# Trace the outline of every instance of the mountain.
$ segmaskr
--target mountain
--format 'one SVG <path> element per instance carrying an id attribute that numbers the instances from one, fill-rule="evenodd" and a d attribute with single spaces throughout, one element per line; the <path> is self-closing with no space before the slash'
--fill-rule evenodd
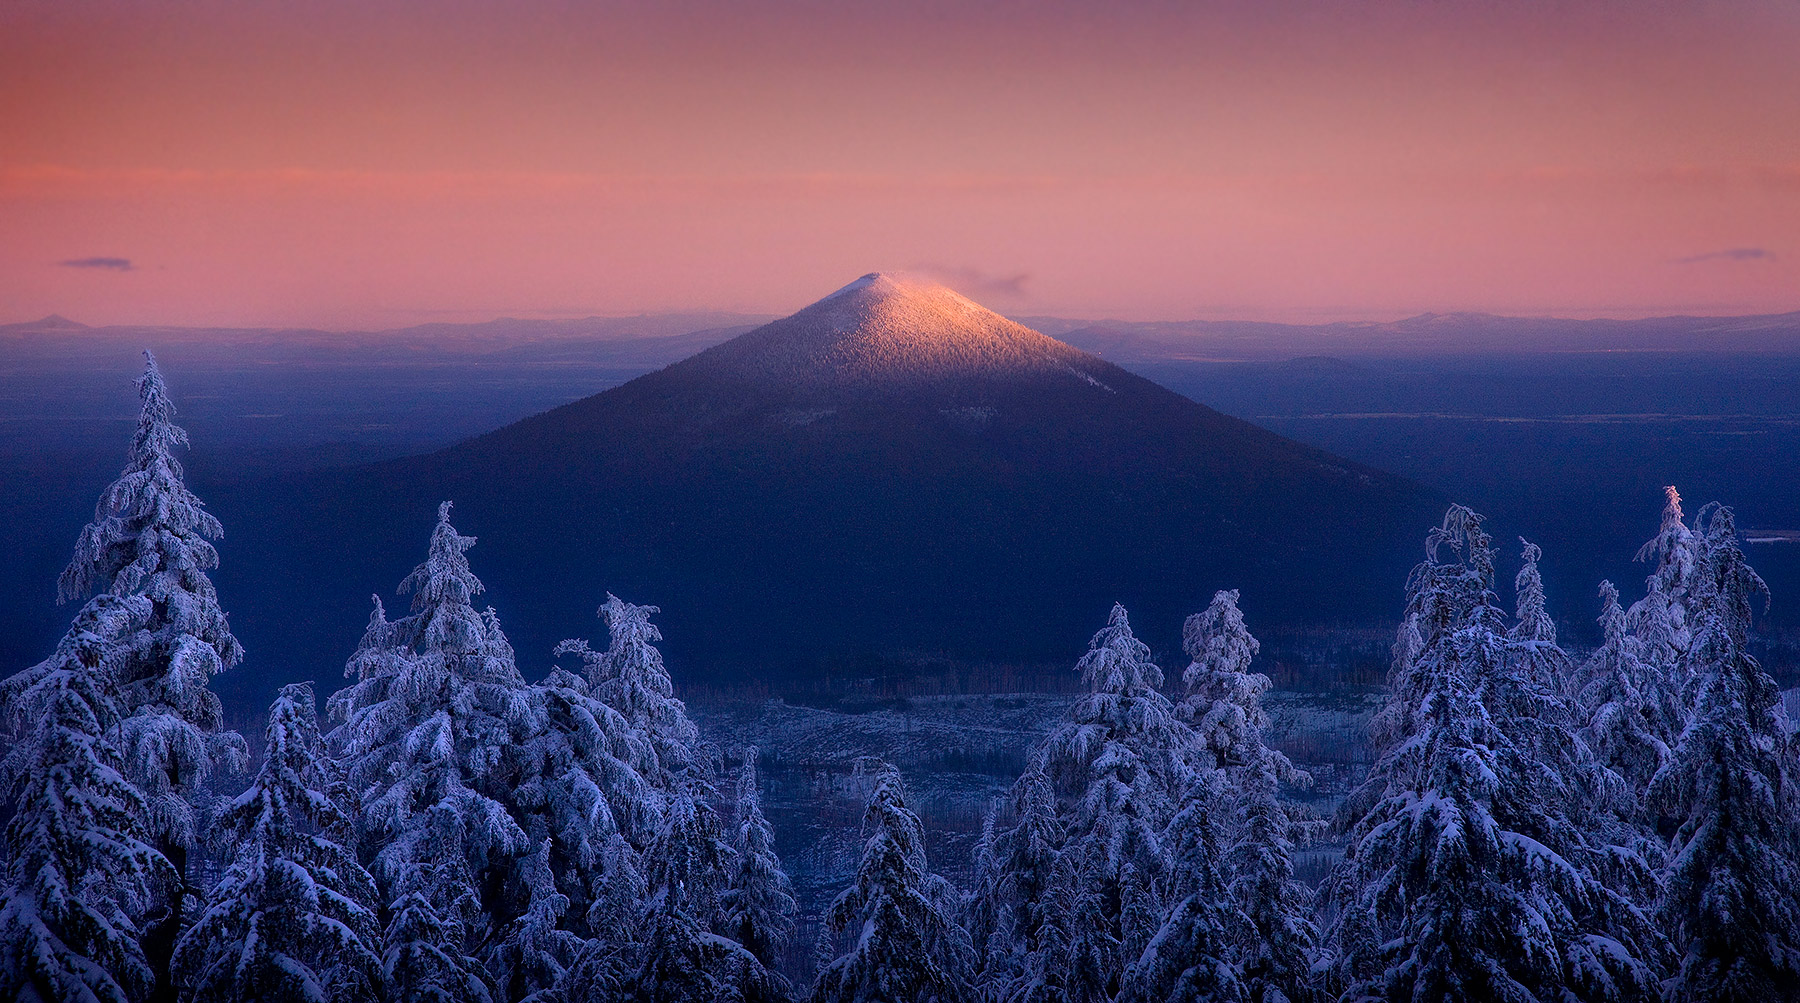
<path id="1" fill-rule="evenodd" d="M 1247 614 L 1261 625 L 1393 620 L 1403 579 L 1441 502 L 1422 488 L 1223 415 L 1075 348 L 1001 317 L 938 285 L 872 274 L 793 314 L 622 385 L 432 454 L 347 472 L 228 489 L 213 504 L 233 534 L 220 583 L 258 665 L 281 659 L 289 676 L 331 676 L 358 636 L 371 589 L 385 596 L 420 554 L 439 498 L 453 498 L 458 527 L 481 538 L 471 557 L 525 663 L 543 666 L 556 639 L 604 633 L 592 613 L 606 592 L 661 607 L 668 654 L 687 678 L 791 680 L 924 661 L 1071 662 L 1112 601 L 1127 602 L 1146 634 L 1175 651 L 1182 616 L 1203 607 L 1215 588 L 1242 587 Z"/>

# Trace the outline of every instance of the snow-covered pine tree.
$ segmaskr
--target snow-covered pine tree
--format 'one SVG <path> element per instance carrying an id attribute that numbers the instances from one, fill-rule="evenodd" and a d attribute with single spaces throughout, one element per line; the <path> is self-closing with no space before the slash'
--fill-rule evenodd
<path id="1" fill-rule="evenodd" d="M 1117 999 L 1118 1003 L 1236 1003 L 1249 999 L 1237 960 L 1238 945 L 1254 938 L 1254 930 L 1227 890 L 1219 866 L 1219 833 L 1212 820 L 1212 805 L 1225 801 L 1222 777 L 1215 771 L 1193 773 L 1182 809 L 1171 821 L 1165 833 L 1174 863 L 1170 876 L 1170 897 L 1174 903 L 1150 942 L 1125 972 Z"/>
<path id="2" fill-rule="evenodd" d="M 375 883 L 347 847 L 351 820 L 340 801 L 320 739 L 311 683 L 285 685 L 269 710 L 264 761 L 250 788 L 230 802 L 214 823 L 212 838 L 232 861 L 209 895 L 206 908 L 176 944 L 173 968 L 184 999 L 200 1003 L 375 1003 L 382 995 Z"/>
<path id="3" fill-rule="evenodd" d="M 1555 624 L 1548 612 L 1544 586 L 1538 563 L 1542 557 L 1541 547 L 1521 537 L 1522 561 L 1520 569 L 1515 578 L 1515 622 L 1508 635 L 1517 640 L 1555 645 L 1557 640 Z"/>
<path id="4" fill-rule="evenodd" d="M 1179 719 L 1174 706 L 1160 691 L 1164 675 L 1132 633 L 1125 608 L 1116 604 L 1076 667 L 1090 690 L 1073 705 L 1069 719 L 1048 736 L 1036 756 L 1056 796 L 1065 837 L 1062 847 L 1073 883 L 1070 895 L 1073 913 L 1067 921 L 1070 955 L 1065 967 L 1072 1001 L 1111 999 L 1116 993 L 1127 966 L 1140 956 L 1161 923 L 1164 905 L 1159 893 L 1169 862 L 1159 839 L 1182 803 L 1195 744 L 1194 732 Z"/>
<path id="5" fill-rule="evenodd" d="M 629 939 L 637 921 L 636 893 L 619 902 L 614 888 L 621 880 L 635 889 L 639 870 L 637 855 L 651 844 L 660 830 L 666 796 L 643 775 L 656 764 L 652 742 L 615 710 L 592 696 L 588 681 L 559 667 L 530 691 L 532 728 L 515 749 L 520 779 L 510 798 L 534 844 L 549 843 L 542 857 L 559 894 L 569 900 L 559 926 L 581 938 Z"/>
<path id="6" fill-rule="evenodd" d="M 403 582 L 400 591 L 413 593 L 411 615 L 389 622 L 378 600 L 367 631 L 345 671 L 356 680 L 333 695 L 328 704 L 339 725 L 327 739 L 341 757 L 363 807 L 361 846 L 389 902 L 386 963 L 395 993 L 426 1000 L 438 992 L 465 992 L 480 979 L 465 963 L 468 955 L 483 953 L 527 906 L 529 885 L 516 873 L 533 845 L 514 815 L 513 801 L 520 779 L 519 740 L 540 730 L 537 712 L 492 610 L 477 613 L 471 602 L 484 588 L 469 567 L 466 552 L 476 541 L 454 531 L 448 501 L 440 506 L 427 557 Z"/>
<path id="7" fill-rule="evenodd" d="M 708 929 L 719 910 L 718 878 L 724 873 L 728 848 L 723 844 L 717 818 L 710 807 L 682 791 L 672 804 L 663 836 L 646 856 L 650 864 L 650 893 L 645 908 L 645 942 L 636 970 L 624 987 L 622 998 L 655 1000 L 659 1003 L 780 1003 L 787 999 L 785 980 L 769 971 L 745 945 Z"/>
<path id="8" fill-rule="evenodd" d="M 149 599 L 100 594 L 85 605 L 49 659 L 0 683 L 0 716 L 13 742 L 0 766 L 11 807 L 3 850 L 5 888 L 0 894 L 0 996 L 25 1003 L 125 1003 L 143 999 L 154 985 L 154 974 L 140 946 L 136 920 L 178 880 L 166 858 L 151 846 L 143 793 L 122 774 L 122 757 L 110 741 L 119 713 L 112 696 L 112 664 L 153 613 Z"/>
<path id="9" fill-rule="evenodd" d="M 1185 697 L 1176 709 L 1181 719 L 1191 725 L 1206 760 L 1198 765 L 1218 769 L 1257 765 L 1255 751 L 1262 748 L 1259 732 L 1269 723 L 1260 698 L 1271 686 L 1268 676 L 1249 670 L 1260 644 L 1248 631 L 1238 605 L 1238 590 L 1218 591 L 1207 609 L 1188 617 L 1183 630 L 1184 649 L 1192 660 L 1182 675 Z"/>
<path id="10" fill-rule="evenodd" d="M 1676 821 L 1661 910 L 1680 959 L 1679 970 L 1665 988 L 1670 1003 L 1733 1003 L 1791 998 L 1800 981 L 1800 777 L 1795 745 L 1775 684 L 1746 649 L 1754 595 L 1767 589 L 1747 564 L 1737 543 L 1731 509 L 1708 506 L 1695 521 L 1704 531 L 1704 548 L 1693 591 L 1705 597 L 1697 609 L 1688 660 L 1697 685 L 1697 706 L 1668 763 L 1655 775 L 1647 798 L 1656 815 Z"/>
<path id="11" fill-rule="evenodd" d="M 555 649 L 555 655 L 574 654 L 584 662 L 593 695 L 622 714 L 629 723 L 651 738 L 657 756 L 656 783 L 665 790 L 674 791 L 681 783 L 701 779 L 704 771 L 695 754 L 698 732 L 681 701 L 673 695 L 673 684 L 656 644 L 663 637 L 648 617 L 661 611 L 657 606 L 631 604 L 609 593 L 598 614 L 608 627 L 612 641 L 606 652 L 594 652 L 584 639 L 563 640 Z"/>
<path id="12" fill-rule="evenodd" d="M 761 808 L 761 796 L 756 766 L 757 749 L 752 745 L 743 751 L 743 762 L 737 777 L 734 818 L 735 834 L 735 863 L 721 901 L 723 912 L 721 931 L 751 951 L 766 967 L 776 968 L 783 949 L 792 941 L 795 929 L 794 913 L 796 908 L 792 885 L 775 851 L 773 831 Z"/>
<path id="13" fill-rule="evenodd" d="M 828 936 L 846 949 L 822 969 L 811 996 L 813 1003 L 962 1003 L 974 999 L 966 978 L 972 954 L 967 935 L 946 907 L 952 896 L 945 892 L 943 879 L 931 874 L 926 859 L 923 828 L 915 814 L 906 807 L 901 777 L 889 764 L 873 763 L 873 787 L 864 817 L 865 847 L 853 884 L 836 898 L 825 914 Z"/>
<path id="14" fill-rule="evenodd" d="M 1571 800 L 1592 790 L 1584 772 L 1577 743 L 1554 740 L 1560 716 L 1552 694 L 1543 693 L 1520 667 L 1517 642 L 1507 636 L 1492 593 L 1493 559 L 1480 515 L 1455 505 L 1428 539 L 1426 560 L 1409 576 L 1407 618 L 1397 645 L 1390 704 L 1378 718 L 1384 751 L 1363 787 L 1344 803 L 1347 855 L 1327 887 L 1337 914 L 1330 934 L 1337 988 L 1345 999 L 1381 998 L 1392 1003 L 1426 1000 L 1652 1000 L 1663 944 L 1643 912 L 1617 885 L 1607 884 L 1618 848 L 1596 842 L 1572 818 Z M 1527 707 L 1547 715 L 1527 730 L 1516 716 Z M 1438 553 L 1447 545 L 1457 556 L 1441 562 Z"/>
<path id="15" fill-rule="evenodd" d="M 981 967 L 978 985 L 990 999 L 1045 1001 L 1060 999 L 1064 988 L 1062 965 L 1068 949 L 1068 898 L 1058 894 L 1062 875 L 1060 847 L 1064 839 L 1053 790 L 1040 764 L 1032 764 L 1011 788 L 1007 808 L 1012 824 L 994 834 L 988 862 L 981 870 L 973 914 L 983 917 L 974 947 Z"/>
<path id="16" fill-rule="evenodd" d="M 1692 679 L 1687 675 L 1689 664 L 1687 654 L 1692 642 L 1692 615 L 1690 608 L 1705 540 L 1685 525 L 1680 495 L 1674 486 L 1667 486 L 1658 534 L 1638 550 L 1637 560 L 1655 562 L 1646 582 L 1646 595 L 1627 609 L 1627 625 L 1634 638 L 1637 656 L 1647 671 L 1641 690 L 1654 736 L 1672 749 L 1685 727 L 1693 704 Z"/>
<path id="17" fill-rule="evenodd" d="M 504 999 L 534 1003 L 556 999 L 557 992 L 587 942 L 559 925 L 570 904 L 568 897 L 560 892 L 550 867 L 551 841 L 546 838 L 525 861 L 522 874 L 529 887 L 527 908 L 508 926 L 503 939 L 490 956 L 490 974 Z"/>
<path id="18" fill-rule="evenodd" d="M 1653 776 L 1667 760 L 1671 750 L 1657 734 L 1655 713 L 1644 693 L 1662 684 L 1638 657 L 1638 639 L 1628 632 L 1627 614 L 1620 605 L 1618 591 L 1609 580 L 1601 583 L 1599 593 L 1603 607 L 1599 620 L 1603 631 L 1603 644 L 1593 652 L 1580 671 L 1579 704 L 1586 718 L 1584 738 L 1604 763 L 1630 784 L 1634 794 L 1641 797 Z"/>
<path id="19" fill-rule="evenodd" d="M 146 920 L 145 949 L 157 971 L 158 997 L 171 993 L 167 965 L 175 939 L 187 922 L 184 899 L 199 890 L 187 888 L 188 854 L 199 842 L 196 807 L 208 779 L 217 767 L 238 767 L 246 761 L 243 738 L 223 728 L 221 702 L 207 686 L 211 676 L 235 666 L 243 657 L 207 572 L 219 564 L 213 541 L 223 536 L 222 526 L 186 486 L 176 449 L 188 443 L 187 433 L 173 422 L 175 408 L 153 357 L 146 351 L 146 372 L 136 382 L 142 406 L 124 471 L 100 496 L 93 521 L 82 531 L 58 586 L 63 601 L 99 592 L 147 598 L 152 606 L 148 620 L 128 637 L 112 662 L 111 686 L 121 713 L 113 741 L 124 757 L 127 776 L 145 793 L 153 842 L 185 880 L 169 887 L 160 910 Z"/>
<path id="20" fill-rule="evenodd" d="M 1248 631 L 1238 605 L 1238 591 L 1218 591 L 1206 610 L 1189 617 L 1184 627 L 1184 647 L 1192 661 L 1183 674 L 1185 697 L 1178 709 L 1183 719 L 1193 724 L 1203 757 L 1198 768 L 1218 770 L 1219 775 L 1200 784 L 1202 790 L 1212 790 L 1234 824 L 1221 826 L 1218 836 L 1230 850 L 1222 855 L 1214 847 L 1200 851 L 1195 866 L 1218 867 L 1223 856 L 1222 886 L 1247 922 L 1221 927 L 1235 934 L 1223 955 L 1242 972 L 1243 991 L 1253 1001 L 1303 1000 L 1310 989 L 1310 966 L 1319 935 L 1312 921 L 1313 898 L 1310 889 L 1293 880 L 1291 853 L 1295 840 L 1304 836 L 1313 823 L 1300 807 L 1280 798 L 1281 785 L 1310 786 L 1311 776 L 1295 768 L 1285 755 L 1265 745 L 1261 734 L 1269 721 L 1260 701 L 1271 685 L 1267 676 L 1249 670 L 1260 643 Z M 1189 924 L 1199 920 L 1191 905 L 1176 904 Z M 1189 807 L 1178 818 L 1197 819 L 1204 813 L 1200 807 Z M 1172 832 L 1164 841 L 1182 845 Z"/>

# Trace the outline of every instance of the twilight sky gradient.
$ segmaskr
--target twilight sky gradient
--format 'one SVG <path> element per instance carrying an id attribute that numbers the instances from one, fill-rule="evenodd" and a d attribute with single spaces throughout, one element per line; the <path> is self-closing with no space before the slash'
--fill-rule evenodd
<path id="1" fill-rule="evenodd" d="M 85 322 L 390 327 L 425 321 L 716 308 L 785 313 L 871 269 L 931 270 L 1006 312 L 1133 318 L 1388 319 L 1434 309 L 1622 316 L 1800 310 L 1800 5 L 1789 0 L 1588 2 L 834 2 L 490 3 L 468 0 L 173 3 L 11 0 L 0 6 L 0 323 L 59 312 Z"/>

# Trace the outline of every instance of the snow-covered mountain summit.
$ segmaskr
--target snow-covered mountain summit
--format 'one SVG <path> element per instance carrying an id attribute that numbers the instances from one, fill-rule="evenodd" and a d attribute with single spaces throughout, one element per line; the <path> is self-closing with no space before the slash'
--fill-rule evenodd
<path id="1" fill-rule="evenodd" d="M 911 383 L 947 377 L 1029 371 L 1068 371 L 1071 379 L 1090 380 L 1080 368 L 1086 353 L 1005 318 L 936 283 L 900 274 L 870 273 L 797 312 L 701 354 L 684 366 L 696 371 L 720 366 L 751 372 L 779 383 Z"/>

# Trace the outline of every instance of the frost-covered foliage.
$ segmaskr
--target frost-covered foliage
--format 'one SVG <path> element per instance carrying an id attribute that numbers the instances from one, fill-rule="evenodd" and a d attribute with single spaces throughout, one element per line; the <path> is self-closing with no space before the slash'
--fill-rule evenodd
<path id="1" fill-rule="evenodd" d="M 1259 732 L 1269 724 L 1261 705 L 1261 696 L 1271 687 L 1268 676 L 1250 671 L 1251 662 L 1261 645 L 1248 631 L 1238 606 L 1238 590 L 1218 591 L 1207 609 L 1188 618 L 1183 629 L 1184 648 L 1192 661 L 1182 675 L 1186 696 L 1178 708 L 1178 715 L 1195 729 L 1200 748 L 1210 755 L 1211 762 L 1203 764 L 1217 768 L 1253 765 L 1261 745 Z"/>
<path id="2" fill-rule="evenodd" d="M 1222 792 L 1210 788 L 1219 783 L 1218 774 L 1195 774 L 1182 809 L 1171 821 L 1166 834 L 1172 849 L 1171 897 L 1175 903 L 1150 941 L 1125 973 L 1117 999 L 1120 1003 L 1234 1003 L 1248 999 L 1238 966 L 1234 963 L 1235 945 L 1253 936 L 1249 922 L 1227 890 L 1219 866 L 1219 834 L 1213 822 L 1210 806 L 1223 800 Z"/>
<path id="3" fill-rule="evenodd" d="M 197 806 L 205 796 L 204 786 L 217 768 L 238 768 L 245 760 L 243 739 L 222 728 L 221 701 L 207 686 L 211 677 L 241 662 L 243 650 L 232 634 L 207 572 L 219 565 L 213 541 L 222 536 L 222 526 L 187 487 L 175 450 L 188 443 L 187 433 L 173 422 L 175 409 L 154 359 L 146 352 L 146 371 L 137 381 L 141 410 L 123 472 L 100 496 L 92 522 L 83 529 L 58 586 L 62 599 L 76 599 L 95 592 L 146 598 L 150 612 L 138 629 L 116 638 L 109 686 L 121 715 L 111 737 L 124 759 L 125 773 L 146 797 L 146 818 L 155 844 L 185 879 L 189 853 L 198 842 Z M 165 900 L 146 921 L 150 929 L 146 946 L 163 991 L 167 992 L 167 957 L 185 921 L 186 882 L 168 886 Z"/>
<path id="4" fill-rule="evenodd" d="M 1698 691 L 1695 709 L 1670 758 L 1651 783 L 1648 800 L 1658 816 L 1675 820 L 1662 912 L 1679 956 L 1679 970 L 1666 988 L 1668 1000 L 1728 1002 L 1790 998 L 1800 982 L 1800 776 L 1794 741 L 1774 683 L 1745 649 L 1756 593 L 1766 590 L 1737 547 L 1731 510 L 1709 506 L 1695 522 L 1704 529 L 1701 557 L 1690 578 L 1694 634 L 1687 661 Z"/>
<path id="5" fill-rule="evenodd" d="M 873 788 L 864 817 L 865 848 L 854 881 L 832 904 L 825 915 L 830 942 L 844 945 L 844 951 L 822 969 L 811 997 L 813 1003 L 959 1003 L 974 999 L 966 977 L 973 956 L 967 933 L 952 916 L 953 891 L 928 869 L 922 825 L 905 803 L 901 778 L 893 768 L 882 762 L 873 768 Z"/>
<path id="6" fill-rule="evenodd" d="M 735 791 L 734 840 L 735 861 L 722 900 L 721 931 L 748 949 L 766 966 L 773 966 L 794 936 L 796 906 L 791 882 L 776 853 L 772 828 L 763 813 L 756 766 L 757 750 L 753 746 L 745 749 Z"/>
<path id="7" fill-rule="evenodd" d="M 1548 612 L 1543 581 L 1538 565 L 1543 553 L 1539 546 L 1521 538 L 1522 564 L 1515 578 L 1515 622 L 1509 633 L 1512 638 L 1523 641 L 1532 641 L 1555 645 L 1557 640 L 1555 624 Z"/>
<path id="8" fill-rule="evenodd" d="M 1116 605 L 1077 667 L 1090 691 L 1072 707 L 1070 720 L 1049 735 L 1037 756 L 1060 805 L 1065 838 L 1062 850 L 1071 881 L 1070 947 L 1065 966 L 1072 1000 L 1112 998 L 1128 965 L 1144 951 L 1161 922 L 1164 903 L 1160 891 L 1168 861 L 1160 837 L 1181 804 L 1195 744 L 1192 730 L 1180 721 L 1173 704 L 1158 690 L 1164 679 L 1146 647 L 1133 636 L 1124 607 Z"/>
<path id="9" fill-rule="evenodd" d="M 555 655 L 574 654 L 585 663 L 593 695 L 622 714 L 629 723 L 651 739 L 657 758 L 656 773 L 660 787 L 673 791 L 677 778 L 693 779 L 700 768 L 693 757 L 698 734 L 681 701 L 673 695 L 673 685 L 656 644 L 663 637 L 648 617 L 661 611 L 655 606 L 631 604 L 609 593 L 598 614 L 608 626 L 612 642 L 606 652 L 594 652 L 584 640 L 572 639 L 561 642 L 555 649 Z"/>
<path id="10" fill-rule="evenodd" d="M 644 910 L 644 944 L 634 972 L 626 981 L 620 997 L 686 1003 L 745 1003 L 786 1000 L 786 985 L 743 945 L 710 929 L 720 910 L 720 879 L 725 876 L 730 848 L 724 844 L 717 816 L 705 802 L 697 802 L 684 791 L 677 796 L 668 815 L 665 832 L 646 856 L 649 867 L 649 895 Z"/>
<path id="11" fill-rule="evenodd" d="M 1051 784 L 1039 764 L 1031 765 L 1012 787 L 1008 807 L 1013 824 L 987 838 L 984 851 L 977 858 L 977 887 L 972 896 L 970 930 L 981 969 L 978 986 L 987 998 L 1047 1001 L 1065 998 L 1066 982 L 1062 965 L 1069 949 L 1069 876 L 1062 864 L 1063 833 Z"/>
<path id="12" fill-rule="evenodd" d="M 152 612 L 140 628 L 119 639 L 122 650 L 114 656 L 113 686 L 123 718 L 118 739 L 130 774 L 150 798 L 152 830 L 165 846 L 191 847 L 195 842 L 194 791 L 218 765 L 241 763 L 243 742 L 235 733 L 223 732 L 221 704 L 208 687 L 209 678 L 241 662 L 243 651 L 230 629 L 207 572 L 219 565 L 213 541 L 223 536 L 221 524 L 186 487 L 176 449 L 189 443 L 187 433 L 173 422 L 175 409 L 154 359 L 146 353 L 146 373 L 136 382 L 142 405 L 124 472 L 100 496 L 92 522 L 83 529 L 58 588 L 64 600 L 97 592 L 146 597 Z"/>
<path id="13" fill-rule="evenodd" d="M 1409 577 L 1407 619 L 1396 647 L 1392 701 L 1378 721 L 1386 746 L 1368 781 L 1343 807 L 1350 846 L 1329 887 L 1337 914 L 1331 932 L 1333 976 L 1344 999 L 1628 1000 L 1654 998 L 1663 943 L 1633 896 L 1644 893 L 1643 862 L 1618 859 L 1622 849 L 1589 830 L 1597 771 L 1567 723 L 1567 709 L 1533 672 L 1527 646 L 1544 642 L 1509 637 L 1493 596 L 1494 561 L 1481 516 L 1455 505 L 1428 539 L 1426 559 Z M 1438 557 L 1445 546 L 1455 555 L 1445 562 Z"/>
<path id="14" fill-rule="evenodd" d="M 1211 768 L 1212 752 L 1203 752 L 1181 712 L 1159 691 L 1164 679 L 1146 647 L 1133 636 L 1125 609 L 1116 605 L 1076 667 L 1089 690 L 1073 704 L 1068 720 L 1048 736 L 1012 792 L 1011 827 L 996 835 L 994 858 L 973 898 L 976 932 L 983 942 L 980 982 L 991 998 L 1109 1000 L 1118 992 L 1126 968 L 1143 953 L 1162 922 L 1170 860 L 1162 843 L 1164 831 L 1181 806 L 1197 758 Z M 1243 638 L 1234 638 L 1240 649 L 1218 644 L 1222 665 L 1238 665 Z"/>
<path id="15" fill-rule="evenodd" d="M 1301 1000 L 1310 992 L 1310 967 L 1318 939 L 1311 890 L 1293 879 L 1292 848 L 1315 825 L 1299 806 L 1280 797 L 1281 785 L 1310 786 L 1311 777 L 1262 741 L 1268 719 L 1260 701 L 1270 685 L 1267 676 L 1249 671 L 1259 644 L 1245 626 L 1235 590 L 1217 592 L 1208 609 L 1187 619 L 1183 643 L 1192 661 L 1183 677 L 1187 693 L 1179 711 L 1194 724 L 1197 742 L 1218 774 L 1194 780 L 1189 806 L 1177 816 L 1164 840 L 1171 846 L 1194 846 L 1195 866 L 1221 871 L 1220 883 L 1244 922 L 1217 924 L 1221 935 L 1229 934 L 1219 956 L 1237 967 L 1245 997 L 1254 1001 Z M 1211 807 L 1194 800 L 1206 796 L 1226 811 L 1231 823 L 1214 832 Z M 1203 834 L 1230 848 L 1224 853 L 1195 844 Z M 1176 905 L 1189 925 L 1201 920 L 1193 905 Z M 1233 992 L 1221 982 L 1220 993 Z"/>
<path id="16" fill-rule="evenodd" d="M 150 844 L 145 797 L 123 774 L 121 754 L 106 737 L 117 725 L 119 710 L 111 695 L 114 663 L 152 614 L 150 601 L 140 596 L 121 598 L 102 593 L 85 605 L 49 659 L 0 683 L 0 717 L 13 741 L 3 761 L 3 780 L 12 805 L 3 847 L 5 888 L 0 899 L 0 992 L 6 999 L 122 1003 L 143 998 L 155 980 L 140 944 L 137 920 L 178 881 L 169 861 Z"/>
<path id="17" fill-rule="evenodd" d="M 531 688 L 531 727 L 514 750 L 519 779 L 509 798 L 534 843 L 543 846 L 541 863 L 553 877 L 556 893 L 567 899 L 560 926 L 584 939 L 628 937 L 636 922 L 636 891 L 620 902 L 618 886 L 637 888 L 637 854 L 655 839 L 663 818 L 665 795 L 645 779 L 655 760 L 650 741 L 615 710 L 593 697 L 587 680 L 558 668 L 541 684 Z M 534 875 L 540 861 L 530 863 Z"/>
<path id="18" fill-rule="evenodd" d="M 427 559 L 402 582 L 401 591 L 413 593 L 412 615 L 389 622 L 378 600 L 363 640 L 346 667 L 356 680 L 330 698 L 331 713 L 341 722 L 330 738 L 363 805 L 360 841 L 391 906 L 388 933 L 390 958 L 432 969 L 486 948 L 524 907 L 503 880 L 532 845 L 510 806 L 517 788 L 520 740 L 534 732 L 536 710 L 493 611 L 476 612 L 471 601 L 483 588 L 468 566 L 466 552 L 476 541 L 458 534 L 449 522 L 450 503 L 442 504 Z M 407 967 L 405 985 L 439 985 Z M 451 983 L 474 976 L 460 968 Z M 415 948 L 403 937 L 424 936 Z"/>
<path id="19" fill-rule="evenodd" d="M 1627 625 L 1635 639 L 1637 656 L 1646 668 L 1647 685 L 1641 688 L 1653 735 L 1665 744 L 1673 747 L 1686 725 L 1694 697 L 1687 655 L 1692 643 L 1692 614 L 1689 608 L 1699 581 L 1696 574 L 1705 540 L 1685 525 L 1680 495 L 1673 486 L 1665 487 L 1665 502 L 1658 534 L 1638 551 L 1637 560 L 1654 562 L 1652 573 L 1646 579 L 1646 595 L 1627 610 Z"/>
<path id="20" fill-rule="evenodd" d="M 347 847 L 351 823 L 320 742 L 311 683 L 287 685 L 270 708 L 263 765 L 249 789 L 234 799 L 218 817 L 211 836 L 231 857 L 231 864 L 209 894 L 206 908 L 176 945 L 173 967 L 184 998 L 201 1003 L 357 1003 L 380 1000 L 379 926 L 375 915 L 375 883 Z"/>
<path id="21" fill-rule="evenodd" d="M 560 892 L 550 866 L 552 841 L 546 840 L 524 861 L 523 876 L 528 887 L 526 907 L 505 932 L 504 938 L 489 958 L 490 975 L 504 998 L 527 1001 L 553 998 L 554 989 L 564 980 L 585 944 L 582 938 L 560 927 L 560 922 L 571 904 L 568 897 Z"/>
<path id="22" fill-rule="evenodd" d="M 1641 795 L 1651 779 L 1667 760 L 1671 750 L 1658 733 L 1658 709 L 1653 702 L 1664 682 L 1638 655 L 1639 639 L 1628 632 L 1628 615 L 1620 605 L 1618 590 L 1608 581 L 1602 581 L 1599 594 L 1604 607 L 1599 618 L 1604 639 L 1580 670 L 1579 704 L 1586 718 L 1584 736 L 1603 762 L 1622 777 Z"/>

